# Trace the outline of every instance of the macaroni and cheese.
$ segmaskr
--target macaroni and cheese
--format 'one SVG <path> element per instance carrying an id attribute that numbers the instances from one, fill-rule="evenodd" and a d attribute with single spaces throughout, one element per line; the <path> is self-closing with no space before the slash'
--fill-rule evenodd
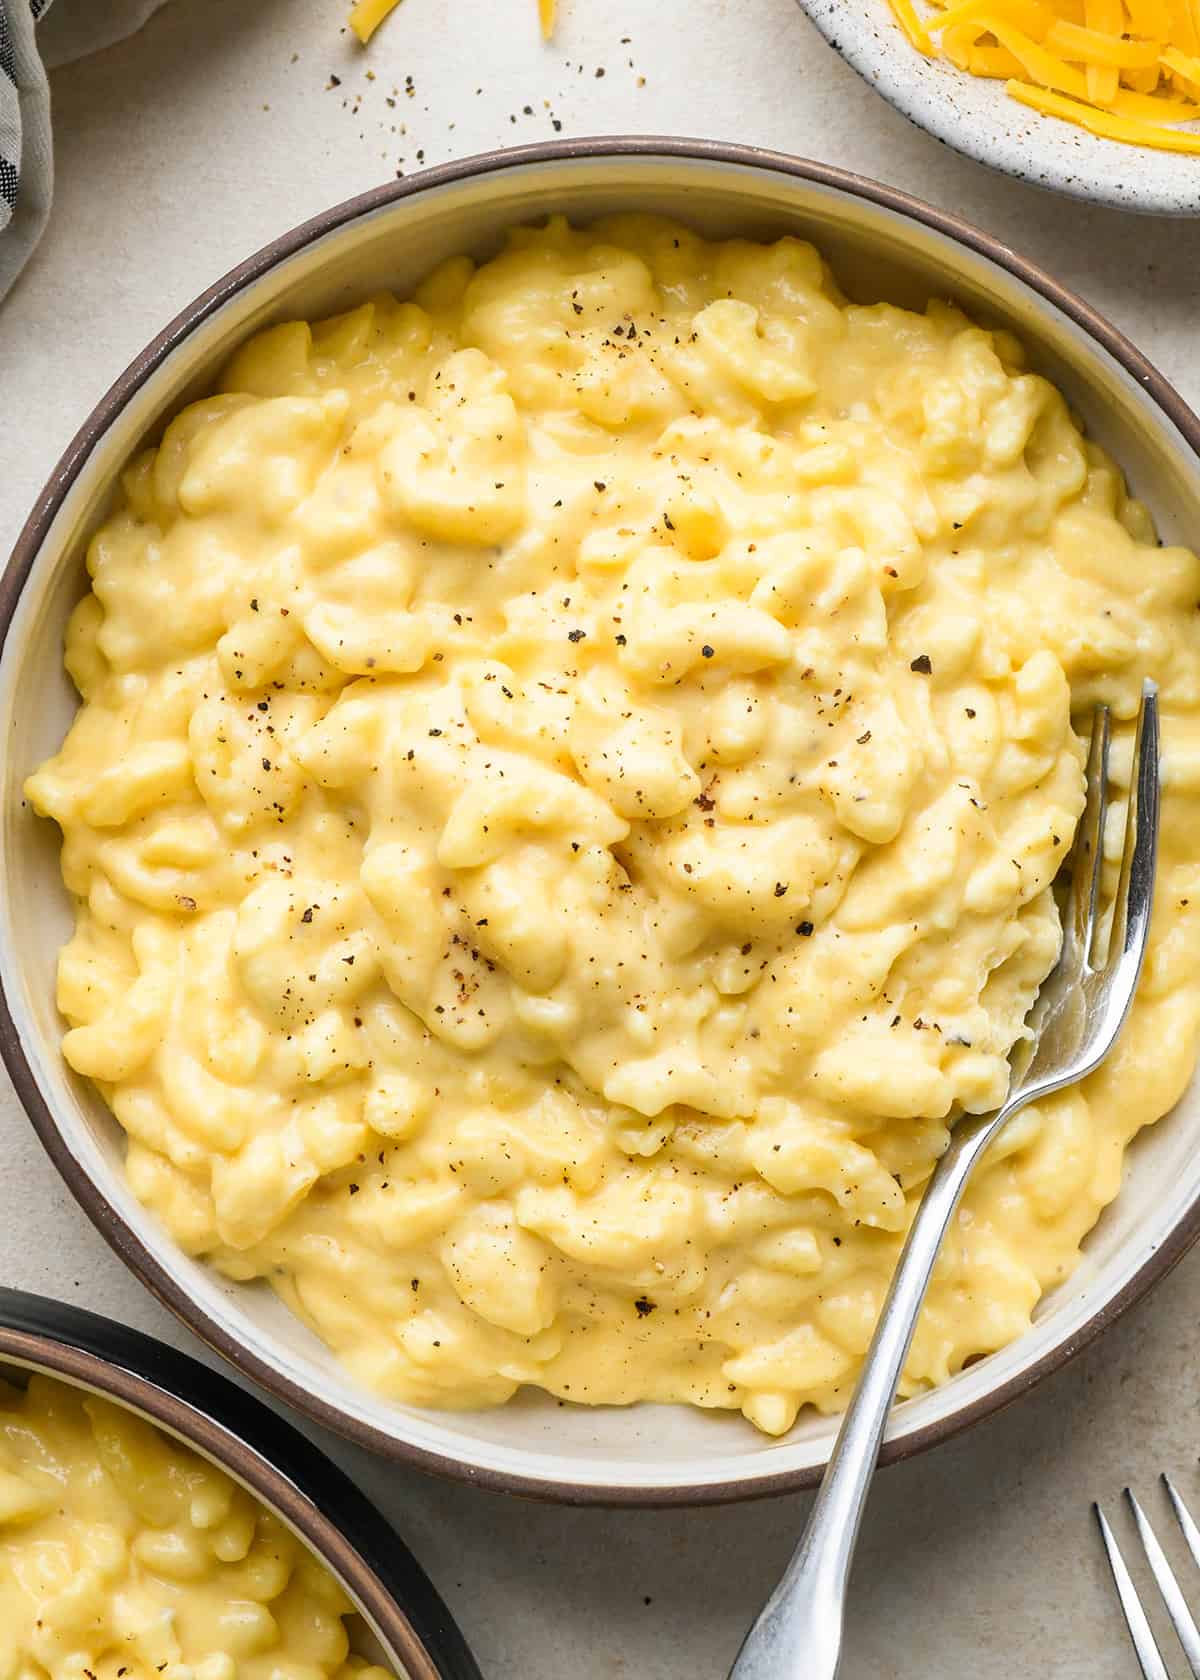
<path id="1" fill-rule="evenodd" d="M 1014 342 L 935 302 L 924 312 L 846 302 L 817 252 L 799 241 L 710 243 L 665 220 L 622 216 L 581 231 L 553 219 L 481 266 L 450 260 L 404 303 L 384 294 L 333 320 L 267 329 L 125 474 L 122 503 L 90 544 L 91 588 L 70 622 L 67 662 L 84 702 L 63 749 L 27 783 L 33 805 L 58 821 L 78 922 L 58 972 L 67 1061 L 97 1083 L 128 1136 L 128 1181 L 183 1247 L 237 1280 L 265 1279 L 368 1385 L 418 1406 L 491 1406 L 528 1384 L 585 1404 L 657 1399 L 739 1409 L 764 1431 L 786 1431 L 803 1405 L 839 1409 L 852 1385 L 913 1207 L 958 1113 L 989 1110 L 1006 1092 L 1007 1057 L 1060 943 L 1052 886 L 1082 808 L 1082 746 L 1071 716 L 1109 701 L 1121 777 L 1144 674 L 1160 681 L 1168 758 L 1156 924 L 1140 1000 L 1115 1055 L 1092 1080 L 1026 1111 L 977 1175 L 940 1263 L 902 1383 L 911 1394 L 1020 1334 L 1119 1185 L 1125 1143 L 1173 1103 L 1191 1072 L 1198 1021 L 1199 562 L 1185 549 L 1158 547 L 1148 515 Z"/>
<path id="2" fill-rule="evenodd" d="M 218 1468 L 124 1408 L 39 1375 L 22 1391 L 0 1380 L 0 1674 L 18 1680 L 74 1675 L 96 1680 L 391 1680 L 387 1671 L 350 1654 L 346 1622 L 353 1608 L 338 1584 L 286 1527 Z"/>

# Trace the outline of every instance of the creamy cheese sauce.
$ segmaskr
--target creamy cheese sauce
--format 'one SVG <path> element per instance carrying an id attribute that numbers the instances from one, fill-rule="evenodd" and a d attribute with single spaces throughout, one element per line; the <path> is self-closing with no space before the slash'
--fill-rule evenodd
<path id="1" fill-rule="evenodd" d="M 353 1607 L 331 1575 L 280 1522 L 218 1468 L 127 1409 L 37 1374 L 23 1391 L 0 1379 L 0 1675 L 6 1680 L 392 1680 L 387 1671 L 350 1654 L 346 1619 Z"/>
<path id="2" fill-rule="evenodd" d="M 64 829 L 63 874 L 79 910 L 58 978 L 67 1061 L 97 1082 L 128 1135 L 129 1182 L 185 1249 L 240 1280 L 266 1279 L 367 1385 L 421 1406 L 495 1405 L 528 1383 L 575 1402 L 677 1400 L 738 1409 L 767 1432 L 845 1403 L 918 1195 L 957 1115 L 1002 1100 L 1009 1052 L 1060 943 L 1052 887 L 1082 805 L 1080 724 L 1098 699 L 1113 706 L 1120 779 L 1144 674 L 1161 683 L 1167 757 L 1160 881 L 1150 957 L 1134 1017 L 1104 1071 L 1016 1121 L 971 1186 L 935 1278 L 902 1384 L 910 1394 L 1019 1335 L 1118 1186 L 1125 1143 L 1174 1102 L 1192 1070 L 1198 1019 L 1199 563 L 1187 550 L 1158 547 L 1148 515 L 1014 342 L 935 302 L 925 313 L 846 303 L 817 252 L 801 242 L 711 244 L 666 221 L 621 217 L 587 229 L 520 230 L 490 263 L 448 262 L 406 303 L 382 295 L 333 320 L 266 330 L 125 474 L 122 503 L 90 545 L 91 591 L 71 620 L 67 660 L 84 702 L 62 752 L 29 780 L 29 798 Z M 1120 855 L 1121 798 L 1106 843 Z"/>

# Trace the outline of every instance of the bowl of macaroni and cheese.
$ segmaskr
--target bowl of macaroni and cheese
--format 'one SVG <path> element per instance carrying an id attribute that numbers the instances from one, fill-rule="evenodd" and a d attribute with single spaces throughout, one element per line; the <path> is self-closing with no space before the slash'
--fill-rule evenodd
<path id="1" fill-rule="evenodd" d="M 37 1129 L 87 1211 L 147 1284 L 249 1376 L 372 1448 L 490 1486 L 577 1500 L 718 1500 L 811 1483 L 853 1383 L 914 1205 L 958 1115 L 996 1106 L 1029 1008 L 1060 946 L 1054 886 L 1082 805 L 1081 717 L 1110 705 L 1119 782 L 1144 676 L 1160 683 L 1167 760 L 1156 925 L 1138 1006 L 1111 1063 L 1013 1125 L 969 1190 L 919 1325 L 885 1452 L 911 1453 L 1017 1396 L 1138 1296 L 1197 1235 L 1200 1161 L 1187 1139 L 1200 994 L 1195 803 L 1200 786 L 1200 561 L 1180 543 L 1200 527 L 1196 417 L 1114 330 L 1026 262 L 949 216 L 825 166 L 708 143 L 594 140 L 455 163 L 342 206 L 257 255 L 195 303 L 135 363 L 85 426 L 31 518 L 5 582 L 4 1054 Z"/>
<path id="2" fill-rule="evenodd" d="M 152 1680 L 478 1680 L 478 1669 L 431 1583 L 388 1525 L 349 1480 L 291 1426 L 222 1376 L 160 1342 L 61 1303 L 0 1288 L 0 1652 L 5 1672 L 28 1677 L 66 1672 Z"/>

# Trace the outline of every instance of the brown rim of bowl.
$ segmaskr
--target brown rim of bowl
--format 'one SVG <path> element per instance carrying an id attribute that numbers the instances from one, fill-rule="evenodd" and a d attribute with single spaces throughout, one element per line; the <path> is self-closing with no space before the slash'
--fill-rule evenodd
<path id="1" fill-rule="evenodd" d="M 478 1668 L 444 1602 L 402 1540 L 349 1477 L 291 1425 L 227 1377 L 154 1338 L 71 1305 L 0 1287 L 0 1375 L 7 1366 L 45 1373 L 98 1392 L 151 1419 L 208 1456 L 245 1485 L 269 1509 L 281 1515 L 357 1599 L 412 1680 L 480 1680 Z"/>
<path id="2" fill-rule="evenodd" d="M 222 277 L 174 318 L 111 386 L 68 446 L 20 533 L 0 586 L 0 652 L 4 645 L 21 592 L 54 516 L 89 455 L 116 415 L 176 345 L 237 292 L 313 241 L 370 212 L 427 190 L 532 164 L 637 157 L 703 161 L 761 170 L 835 189 L 915 221 L 990 260 L 1058 309 L 1112 356 L 1155 402 L 1200 459 L 1200 419 L 1163 375 L 1109 322 L 1043 270 L 969 223 L 910 195 L 834 166 L 745 145 L 672 137 L 619 136 L 585 138 L 495 150 L 434 167 L 351 198 L 279 237 Z M 301 1387 L 243 1346 L 192 1300 L 111 1207 L 68 1151 L 25 1057 L 6 996 L 0 953 L 0 1054 L 44 1146 L 82 1208 L 111 1246 L 147 1287 L 193 1331 L 237 1368 L 302 1413 L 356 1443 L 391 1459 L 487 1489 L 568 1504 L 666 1508 L 732 1502 L 815 1487 L 824 1468 L 820 1464 L 712 1485 L 686 1484 L 669 1488 L 562 1481 L 464 1464 L 451 1455 L 402 1442 Z M 1200 1195 L 1162 1244 L 1118 1293 L 1072 1335 L 1023 1371 L 954 1414 L 886 1441 L 879 1461 L 885 1465 L 915 1456 L 1003 1409 L 1077 1354 L 1165 1275 L 1200 1237 Z"/>

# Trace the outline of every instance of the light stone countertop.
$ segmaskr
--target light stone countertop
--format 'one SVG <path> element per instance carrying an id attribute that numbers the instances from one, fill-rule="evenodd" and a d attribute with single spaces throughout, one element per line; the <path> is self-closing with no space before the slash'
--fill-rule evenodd
<path id="1" fill-rule="evenodd" d="M 1047 267 L 1111 317 L 1200 407 L 1200 223 L 1140 220 L 1050 197 L 960 159 L 893 114 L 823 43 L 790 0 L 566 0 L 555 45 L 539 44 L 532 0 L 406 0 L 365 58 L 342 30 L 344 0 L 174 0 L 137 38 L 54 76 L 59 187 L 52 225 L 38 256 L 0 312 L 0 553 L 6 551 L 61 448 L 113 377 L 167 319 L 222 271 L 301 219 L 395 174 L 491 147 L 564 134 L 660 131 L 746 141 L 833 161 L 962 213 Z M 922 1675 L 928 1680 L 1113 1680 L 1136 1673 L 1106 1577 L 1088 1504 L 1133 1482 L 1159 1511 L 1158 1470 L 1175 1470 L 1199 1501 L 1200 1251 L 1109 1334 L 1024 1402 L 928 1456 L 882 1475 L 868 1514 L 853 1594 L 846 1680 Z M 393 1516 L 458 1615 L 488 1680 L 722 1680 L 743 1631 L 779 1571 L 806 1512 L 805 1498 L 685 1513 L 608 1513 L 533 1506 L 439 1482 L 334 1447 Z M 196 1350 L 196 1345 L 124 1269 L 76 1209 L 38 1145 L 5 1080 L 0 1095 L 0 1280 L 84 1304 Z"/>

